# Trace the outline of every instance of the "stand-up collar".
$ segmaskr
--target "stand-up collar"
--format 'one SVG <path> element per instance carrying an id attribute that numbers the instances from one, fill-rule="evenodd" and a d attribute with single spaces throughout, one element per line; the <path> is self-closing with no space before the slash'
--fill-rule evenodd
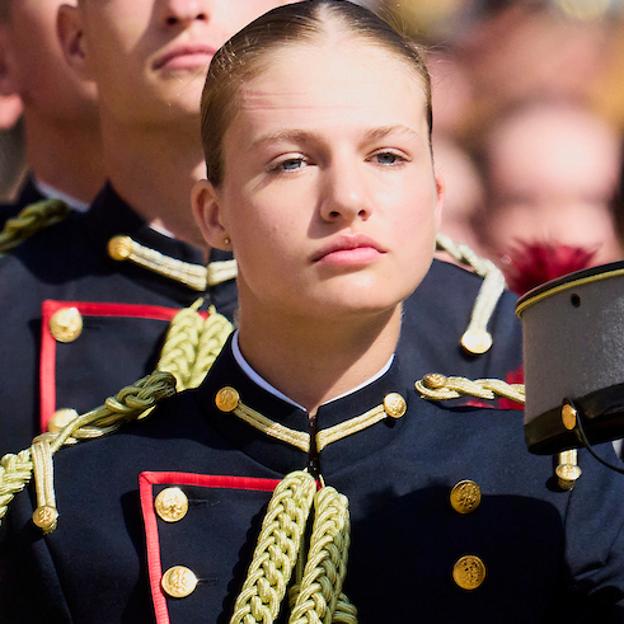
<path id="1" fill-rule="evenodd" d="M 195 264 L 206 264 L 205 254 L 202 249 L 156 231 L 120 197 L 111 184 L 107 183 L 93 201 L 91 208 L 84 216 L 89 235 L 95 244 L 102 248 L 105 254 L 108 242 L 113 236 L 122 235 L 127 235 L 140 244 L 176 259 Z"/>
<path id="2" fill-rule="evenodd" d="M 309 413 L 289 402 L 285 401 L 257 385 L 240 367 L 233 356 L 230 338 L 197 394 L 201 412 L 231 443 L 263 465 L 282 473 L 304 468 L 309 458 L 306 453 L 256 430 L 233 413 L 222 413 L 215 405 L 215 398 L 220 389 L 226 386 L 236 389 L 242 403 L 275 422 L 299 432 L 308 433 L 310 429 Z M 408 403 L 413 397 L 408 394 L 409 384 L 402 374 L 399 358 L 395 357 L 391 366 L 386 373 L 364 387 L 321 406 L 316 414 L 317 430 L 323 430 L 349 420 L 383 404 L 384 398 L 391 393 L 400 393 Z M 390 443 L 402 428 L 403 420 L 410 417 L 409 411 L 400 419 L 387 418 L 368 428 L 329 445 L 320 454 L 321 473 L 326 476 L 369 455 L 378 451 Z"/>
<path id="3" fill-rule="evenodd" d="M 32 174 L 28 174 L 19 191 L 15 204 L 24 207 L 42 200 L 46 198 L 40 191 L 35 184 L 33 179 Z"/>

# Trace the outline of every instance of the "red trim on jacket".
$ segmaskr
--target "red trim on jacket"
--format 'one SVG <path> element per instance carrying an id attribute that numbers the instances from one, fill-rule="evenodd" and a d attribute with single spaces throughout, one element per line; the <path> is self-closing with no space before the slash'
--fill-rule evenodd
<path id="1" fill-rule="evenodd" d="M 50 320 L 53 314 L 62 308 L 71 307 L 76 307 L 83 316 L 130 318 L 156 320 L 168 322 L 183 308 L 175 308 L 160 306 L 137 304 L 73 301 L 45 300 L 42 304 L 42 319 L 39 373 L 40 391 L 40 423 L 41 431 L 46 431 L 48 422 L 57 408 L 56 403 L 56 348 L 57 342 L 50 332 Z M 95 402 L 102 400 L 106 397 L 94 397 Z M 129 384 L 135 380 L 128 380 Z"/>
<path id="2" fill-rule="evenodd" d="M 272 492 L 280 480 L 262 478 L 196 474 L 192 473 L 172 472 L 152 472 L 148 471 L 140 473 L 139 478 L 140 499 L 145 531 L 148 571 L 151 592 L 157 624 L 170 624 L 167 599 L 161 588 L 162 568 L 158 528 L 158 522 L 154 507 L 153 485 L 170 485 L 262 491 Z"/>

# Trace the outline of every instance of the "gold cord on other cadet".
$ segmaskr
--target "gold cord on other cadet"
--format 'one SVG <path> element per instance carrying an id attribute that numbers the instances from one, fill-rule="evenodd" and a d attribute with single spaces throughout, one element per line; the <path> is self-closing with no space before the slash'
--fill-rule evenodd
<path id="1" fill-rule="evenodd" d="M 157 367 L 158 370 L 170 372 L 175 376 L 178 391 L 197 387 L 202 382 L 221 350 L 233 328 L 232 324 L 212 306 L 208 309 L 208 315 L 205 319 L 198 311 L 204 301 L 200 298 L 189 307 L 181 310 L 175 316 L 170 323 Z"/>
<path id="2" fill-rule="evenodd" d="M 13 218 L 7 220 L 0 234 L 0 253 L 5 253 L 15 248 L 22 242 L 40 231 L 65 219 L 71 210 L 64 202 L 54 199 L 50 199 L 37 202 L 24 208 Z"/>
<path id="3" fill-rule="evenodd" d="M 479 257 L 468 245 L 455 242 L 444 234 L 439 233 L 436 238 L 436 249 L 448 253 L 454 260 L 471 268 L 484 279 L 474 304 L 468 326 L 461 338 L 460 343 L 464 350 L 473 355 L 480 355 L 488 351 L 492 347 L 493 339 L 487 327 L 505 287 L 505 281 L 502 273 L 490 260 Z"/>
<path id="4" fill-rule="evenodd" d="M 108 254 L 114 260 L 122 262 L 128 261 L 142 268 L 182 284 L 193 290 L 203 292 L 209 287 L 215 286 L 235 278 L 237 274 L 237 265 L 235 259 L 211 262 L 208 266 L 185 262 L 168 256 L 158 251 L 142 245 L 127 235 L 118 235 L 111 238 L 108 243 Z"/>
<path id="5" fill-rule="evenodd" d="M 62 446 L 82 440 L 100 437 L 117 429 L 125 423 L 136 419 L 163 399 L 175 394 L 175 379 L 170 373 L 157 371 L 118 391 L 116 395 L 107 399 L 103 405 L 74 419 L 57 433 L 49 432 L 36 437 L 32 447 L 17 454 L 6 454 L 0 461 L 0 523 L 6 514 L 10 503 L 16 494 L 28 484 L 34 470 L 35 476 L 35 486 L 38 506 L 33 515 L 33 520 L 45 533 L 55 530 L 58 514 L 56 507 L 53 485 L 53 456 Z"/>

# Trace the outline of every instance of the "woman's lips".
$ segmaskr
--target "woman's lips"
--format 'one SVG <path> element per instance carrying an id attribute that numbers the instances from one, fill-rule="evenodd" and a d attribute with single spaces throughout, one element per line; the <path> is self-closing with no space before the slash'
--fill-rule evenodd
<path id="1" fill-rule="evenodd" d="M 197 45 L 185 45 L 176 47 L 157 58 L 153 65 L 155 70 L 164 69 L 172 70 L 189 69 L 196 69 L 199 67 L 207 67 L 216 51 L 209 46 Z"/>
<path id="2" fill-rule="evenodd" d="M 328 253 L 321 257 L 316 263 L 327 266 L 329 265 L 343 267 L 348 267 L 365 266 L 377 260 L 383 253 L 372 247 L 365 246 L 348 249 L 339 249 Z"/>
<path id="3" fill-rule="evenodd" d="M 319 250 L 312 258 L 313 262 L 323 265 L 342 266 L 342 267 L 355 266 L 364 266 L 375 261 L 388 251 L 374 240 L 369 237 L 362 235 L 356 235 L 352 236 L 342 236 L 332 241 Z"/>

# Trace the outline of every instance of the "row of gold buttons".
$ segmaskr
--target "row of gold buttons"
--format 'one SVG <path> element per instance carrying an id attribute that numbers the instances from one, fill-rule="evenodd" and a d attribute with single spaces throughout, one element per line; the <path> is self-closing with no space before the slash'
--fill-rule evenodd
<path id="1" fill-rule="evenodd" d="M 156 497 L 154 503 L 156 513 L 164 522 L 173 523 L 182 520 L 187 514 L 189 505 L 188 498 L 180 487 L 169 487 L 160 491 Z M 196 590 L 198 579 L 194 572 L 185 566 L 175 565 L 166 570 L 161 578 L 161 587 L 168 596 L 176 598 L 183 598 L 188 596 Z"/>
<path id="2" fill-rule="evenodd" d="M 486 567 L 481 558 L 475 555 L 466 555 L 459 558 L 453 566 L 452 577 L 455 583 L 462 589 L 471 591 L 481 586 L 486 576 Z M 452 507 L 458 514 L 465 515 L 474 512 L 479 506 L 481 502 L 481 490 L 476 482 L 468 479 L 457 482 L 450 491 L 450 502 Z"/>

